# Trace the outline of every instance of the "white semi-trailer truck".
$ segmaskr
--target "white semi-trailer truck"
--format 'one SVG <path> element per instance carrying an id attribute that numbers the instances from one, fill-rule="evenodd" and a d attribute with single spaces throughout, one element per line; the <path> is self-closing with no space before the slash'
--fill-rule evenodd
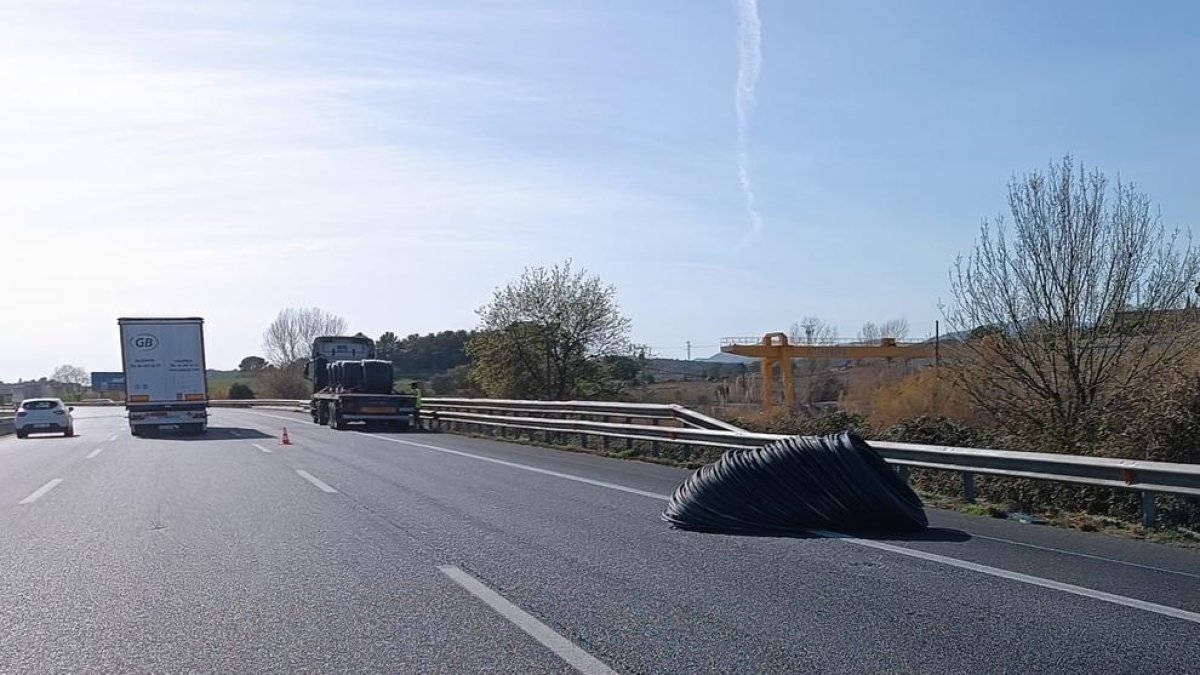
<path id="1" fill-rule="evenodd" d="M 156 431 L 204 434 L 207 428 L 208 403 L 202 318 L 119 318 L 123 370 L 125 374 L 126 404 L 131 432 L 135 437 Z"/>

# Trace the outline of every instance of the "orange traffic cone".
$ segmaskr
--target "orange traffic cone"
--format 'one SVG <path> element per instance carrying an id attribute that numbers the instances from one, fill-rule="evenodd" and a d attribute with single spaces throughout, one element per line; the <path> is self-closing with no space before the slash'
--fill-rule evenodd
<path id="1" fill-rule="evenodd" d="M 284 427 L 282 433 L 280 444 L 283 445 L 292 445 L 291 441 L 290 441 L 286 427 Z"/>

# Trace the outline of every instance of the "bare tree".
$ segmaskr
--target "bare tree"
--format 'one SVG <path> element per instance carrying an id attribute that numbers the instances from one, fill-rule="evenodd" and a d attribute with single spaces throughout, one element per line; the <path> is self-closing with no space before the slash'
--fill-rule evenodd
<path id="1" fill-rule="evenodd" d="M 807 316 L 792 325 L 789 332 L 789 340 L 790 344 L 807 345 L 815 345 L 832 344 L 837 338 L 837 327 L 816 316 Z"/>
<path id="2" fill-rule="evenodd" d="M 90 386 L 91 380 L 89 371 L 86 368 L 65 364 L 54 369 L 50 379 L 62 383 L 80 387 Z"/>
<path id="3" fill-rule="evenodd" d="M 897 340 L 902 340 L 908 337 L 910 327 L 906 317 L 900 317 L 886 321 L 879 326 L 880 338 L 889 338 Z"/>
<path id="4" fill-rule="evenodd" d="M 316 337 L 342 335 L 346 330 L 346 323 L 343 318 L 317 308 L 286 308 L 280 311 L 263 335 L 263 349 L 268 361 L 278 367 L 287 367 L 308 356 L 312 342 Z"/>
<path id="5" fill-rule="evenodd" d="M 496 290 L 492 301 L 479 309 L 480 331 L 468 341 L 468 351 L 473 361 L 473 377 L 489 395 L 515 397 L 522 396 L 555 399 L 587 394 L 585 385 L 597 383 L 602 375 L 603 357 L 628 356 L 630 321 L 620 313 L 615 288 L 583 270 L 575 272 L 569 260 L 553 267 L 527 268 L 518 280 Z"/>
<path id="6" fill-rule="evenodd" d="M 1118 392 L 1126 401 L 1132 392 L 1147 390 L 1145 383 L 1174 367 L 1200 343 L 1196 313 L 1187 300 L 1200 272 L 1200 255 L 1178 231 L 1166 232 L 1146 195 L 1119 181 L 1114 185 L 1099 171 L 1086 172 L 1068 156 L 1059 164 L 1010 183 L 1008 196 L 1011 227 L 1002 215 L 992 223 L 984 222 L 972 255 L 958 258 L 951 272 L 953 301 L 944 314 L 954 329 L 974 333 L 959 349 L 964 357 L 962 367 L 951 370 L 975 403 L 1015 430 L 1026 430 L 1061 451 L 1073 451 L 1091 441 L 1105 407 Z"/>
<path id="7" fill-rule="evenodd" d="M 905 316 L 886 320 L 881 324 L 870 322 L 865 323 L 859 331 L 858 340 L 864 343 L 877 343 L 886 338 L 901 340 L 907 337 L 909 332 L 909 324 Z"/>
<path id="8" fill-rule="evenodd" d="M 866 322 L 859 331 L 858 338 L 858 342 L 868 343 L 879 342 L 882 336 L 882 332 L 879 326 L 873 322 Z"/>
<path id="9" fill-rule="evenodd" d="M 810 405 L 824 400 L 837 399 L 839 385 L 828 358 L 806 358 L 794 360 L 793 370 L 796 374 L 797 399 Z M 816 316 L 807 316 L 792 325 L 789 331 L 789 343 L 799 345 L 818 346 L 835 344 L 837 337 L 837 327 Z"/>

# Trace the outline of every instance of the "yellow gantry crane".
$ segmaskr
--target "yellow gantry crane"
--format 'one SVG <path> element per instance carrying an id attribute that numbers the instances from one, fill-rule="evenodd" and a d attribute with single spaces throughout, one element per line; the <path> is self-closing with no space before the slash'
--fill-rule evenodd
<path id="1" fill-rule="evenodd" d="M 901 344 L 895 338 L 881 338 L 877 344 L 852 343 L 848 344 L 789 344 L 788 336 L 780 331 L 764 335 L 757 343 L 753 339 L 729 338 L 722 341 L 721 352 L 761 359 L 762 387 L 764 409 L 769 409 L 774 403 L 775 384 L 774 380 L 775 366 L 778 365 L 783 382 L 785 404 L 790 410 L 795 404 L 795 388 L 792 370 L 792 359 L 937 359 L 939 347 L 937 342 Z"/>

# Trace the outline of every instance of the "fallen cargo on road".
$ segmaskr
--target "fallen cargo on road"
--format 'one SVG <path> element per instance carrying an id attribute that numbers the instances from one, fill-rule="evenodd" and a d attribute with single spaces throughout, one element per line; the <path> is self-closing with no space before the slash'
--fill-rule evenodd
<path id="1" fill-rule="evenodd" d="M 757 448 L 727 451 L 718 461 L 701 468 L 676 489 L 661 517 L 676 528 L 717 533 L 763 535 L 802 534 L 811 530 L 871 530 L 916 529 L 928 527 L 921 500 L 896 473 L 865 441 L 851 433 L 825 437 L 793 437 Z"/>

